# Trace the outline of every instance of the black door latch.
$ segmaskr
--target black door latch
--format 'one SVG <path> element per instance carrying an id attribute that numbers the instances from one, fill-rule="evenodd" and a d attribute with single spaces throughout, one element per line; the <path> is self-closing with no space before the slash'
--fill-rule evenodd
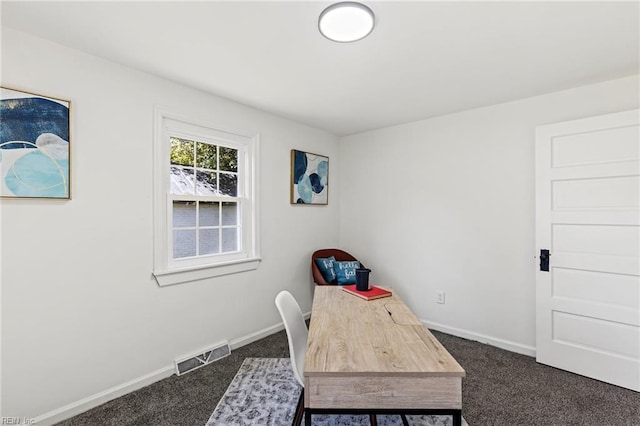
<path id="1" fill-rule="evenodd" d="M 540 252 L 540 271 L 549 271 L 549 263 L 550 253 L 548 249 L 541 249 Z"/>

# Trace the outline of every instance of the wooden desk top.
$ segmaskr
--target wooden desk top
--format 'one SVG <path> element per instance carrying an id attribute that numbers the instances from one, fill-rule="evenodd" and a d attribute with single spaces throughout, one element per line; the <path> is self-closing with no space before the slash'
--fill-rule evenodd
<path id="1" fill-rule="evenodd" d="M 465 371 L 430 332 L 395 294 L 390 297 L 367 301 L 347 293 L 338 286 L 317 286 L 315 289 L 304 369 L 304 376 L 365 376 L 422 377 L 465 377 Z"/>

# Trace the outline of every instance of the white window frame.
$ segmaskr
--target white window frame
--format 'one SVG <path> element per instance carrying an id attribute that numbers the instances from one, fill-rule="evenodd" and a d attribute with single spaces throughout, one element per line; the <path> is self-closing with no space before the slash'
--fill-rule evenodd
<path id="1" fill-rule="evenodd" d="M 258 177 L 259 134 L 252 136 L 220 129 L 219 127 L 185 118 L 160 107 L 156 107 L 154 113 L 154 261 L 153 274 L 159 286 L 171 285 L 257 269 L 260 263 L 258 189 L 257 175 Z M 238 198 L 230 199 L 222 197 L 213 201 L 238 201 L 240 228 L 240 250 L 236 252 L 192 257 L 181 259 L 174 259 L 172 250 L 173 240 L 172 223 L 173 199 L 185 199 L 185 196 L 173 196 L 169 194 L 170 164 L 170 140 L 172 136 L 230 147 L 238 149 Z"/>

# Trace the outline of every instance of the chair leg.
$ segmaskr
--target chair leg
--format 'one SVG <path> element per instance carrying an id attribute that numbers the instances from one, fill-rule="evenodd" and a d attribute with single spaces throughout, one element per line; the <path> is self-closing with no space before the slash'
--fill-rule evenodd
<path id="1" fill-rule="evenodd" d="M 375 414 L 371 414 L 369 415 L 370 425 L 373 426 L 377 426 L 377 419 Z"/>
<path id="2" fill-rule="evenodd" d="M 403 426 L 409 426 L 409 424 L 405 414 L 401 414 L 401 418 L 403 423 Z"/>
<path id="3" fill-rule="evenodd" d="M 304 412 L 304 387 L 301 392 L 294 416 L 293 423 L 292 421 L 292 426 L 300 426 L 302 421 L 302 419 Z"/>

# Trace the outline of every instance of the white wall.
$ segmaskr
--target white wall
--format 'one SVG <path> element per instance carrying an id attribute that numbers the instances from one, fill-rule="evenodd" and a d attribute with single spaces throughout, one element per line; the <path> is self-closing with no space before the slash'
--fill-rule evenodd
<path id="1" fill-rule="evenodd" d="M 636 108 L 639 103 L 639 77 L 634 76 L 517 101 L 434 118 L 347 137 L 340 139 L 340 245 L 360 258 L 372 271 L 372 282 L 393 287 L 418 315 L 431 327 L 532 355 L 535 351 L 535 287 L 536 249 L 534 245 L 534 128 L 539 125 Z M 446 291 L 446 304 L 436 304 L 436 291 Z"/>
<path id="2" fill-rule="evenodd" d="M 311 307 L 310 253 L 317 248 L 338 245 L 338 187 L 331 187 L 329 206 L 318 207 L 290 206 L 289 201 L 290 148 L 296 148 L 331 156 L 331 182 L 337 182 L 337 138 L 326 133 L 100 59 L 6 28 L 2 32 L 2 84 L 72 101 L 72 201 L 1 199 L 2 289 L 2 416 L 42 417 L 48 423 L 115 395 L 122 385 L 126 390 L 167 374 L 175 357 L 227 339 L 240 345 L 247 337 L 281 323 L 272 300 L 280 289 L 291 289 L 306 313 Z M 153 253 L 152 216 L 152 146 L 154 105 L 161 105 L 198 120 L 261 137 L 260 175 L 263 261 L 258 270 L 193 283 L 159 288 L 151 277 Z"/>

